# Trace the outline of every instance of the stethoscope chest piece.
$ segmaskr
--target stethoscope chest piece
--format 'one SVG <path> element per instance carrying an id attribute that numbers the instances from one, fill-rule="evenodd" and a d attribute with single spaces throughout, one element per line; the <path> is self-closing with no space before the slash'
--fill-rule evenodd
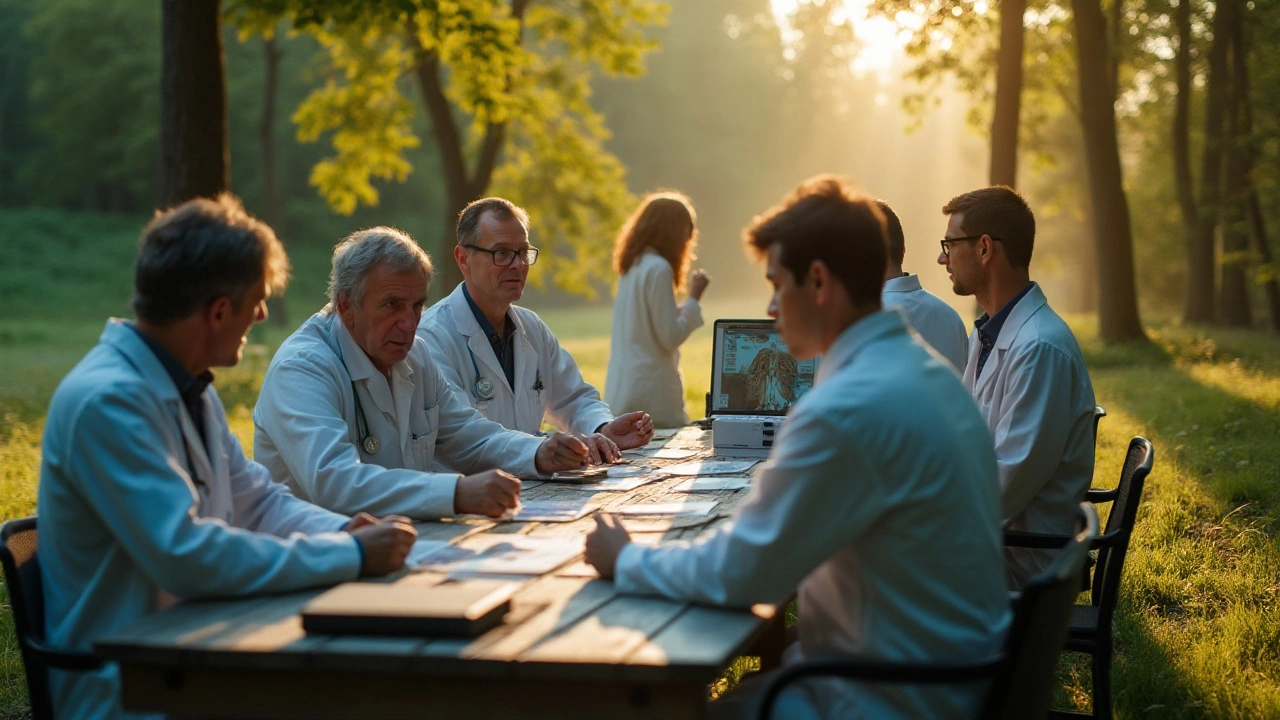
<path id="1" fill-rule="evenodd" d="M 370 455 L 373 455 L 378 453 L 380 449 L 380 441 L 376 436 L 368 435 L 362 441 L 362 446 L 365 452 Z"/>
<path id="2" fill-rule="evenodd" d="M 474 389 L 477 397 L 482 400 L 492 400 L 494 397 L 494 386 L 492 381 L 486 377 L 480 377 L 476 380 Z"/>

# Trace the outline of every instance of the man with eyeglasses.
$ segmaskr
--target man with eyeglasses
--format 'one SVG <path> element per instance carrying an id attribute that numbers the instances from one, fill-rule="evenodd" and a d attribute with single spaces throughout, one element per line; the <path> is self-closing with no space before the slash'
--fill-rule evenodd
<path id="1" fill-rule="evenodd" d="M 646 412 L 631 412 L 615 418 L 595 387 L 586 382 L 572 357 L 560 344 L 548 326 L 533 311 L 513 304 L 522 297 L 530 267 L 537 261 L 539 251 L 528 243 L 528 213 L 505 199 L 492 197 L 472 202 L 460 213 L 454 255 L 465 281 L 424 314 L 417 330 L 451 383 L 483 416 L 510 429 L 537 434 L 545 418 L 556 428 L 576 434 L 588 445 L 591 463 L 619 460 L 620 450 L 646 445 L 653 435 L 653 423 Z"/>
<path id="2" fill-rule="evenodd" d="M 1024 199 L 1009 187 L 995 186 L 967 192 L 950 200 L 942 210 L 950 218 L 937 262 L 947 268 L 957 295 L 973 295 L 985 312 L 975 322 L 962 381 L 978 403 L 994 439 L 1002 491 L 1002 515 L 1009 529 L 1043 533 L 1070 534 L 1077 509 L 1091 482 L 1094 467 L 1093 390 L 1080 347 L 1069 327 L 1049 306 L 1041 288 L 1028 277 L 1035 235 L 1035 217 Z M 1009 581 L 1014 589 L 1053 560 L 1052 550 L 1007 549 Z"/>

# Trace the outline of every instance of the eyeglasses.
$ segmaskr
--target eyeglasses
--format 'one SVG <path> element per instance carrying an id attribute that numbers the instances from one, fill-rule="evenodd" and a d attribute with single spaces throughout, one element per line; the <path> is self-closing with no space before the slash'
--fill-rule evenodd
<path id="1" fill-rule="evenodd" d="M 531 266 L 536 263 L 539 253 L 539 248 L 531 247 L 519 251 L 507 249 L 489 249 L 473 245 L 463 245 L 463 247 L 490 254 L 494 265 L 500 267 L 506 267 L 512 265 L 518 256 L 522 258 L 526 266 Z"/>
<path id="2" fill-rule="evenodd" d="M 995 242 L 1004 242 L 999 238 L 983 234 L 975 235 L 954 238 L 945 238 L 940 241 L 943 256 L 949 259 L 950 253 L 950 244 L 962 241 L 972 241 L 977 240 L 985 236 L 991 237 L 991 240 Z"/>

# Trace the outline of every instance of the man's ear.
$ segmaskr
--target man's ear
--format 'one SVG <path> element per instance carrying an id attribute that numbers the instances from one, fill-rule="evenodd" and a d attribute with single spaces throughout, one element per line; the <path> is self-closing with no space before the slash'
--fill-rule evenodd
<path id="1" fill-rule="evenodd" d="M 232 315 L 234 310 L 230 298 L 226 296 L 220 296 L 211 301 L 206 305 L 204 313 L 206 323 L 211 327 L 218 328 Z"/>
<path id="2" fill-rule="evenodd" d="M 832 280 L 830 271 L 823 260 L 813 260 L 810 265 L 804 283 L 813 287 L 815 294 L 815 300 L 820 304 L 825 303 L 832 287 Z"/>
<path id="3" fill-rule="evenodd" d="M 995 258 L 995 249 L 996 241 L 993 240 L 990 235 L 985 234 L 977 241 L 977 247 L 980 263 L 985 266 L 990 264 Z"/>
<path id="4" fill-rule="evenodd" d="M 334 300 L 334 305 L 340 319 L 349 330 L 353 326 L 353 307 L 349 296 L 344 293 L 337 295 Z"/>
<path id="5" fill-rule="evenodd" d="M 469 271 L 469 262 L 468 249 L 459 245 L 455 245 L 453 252 L 456 263 L 465 276 Z"/>

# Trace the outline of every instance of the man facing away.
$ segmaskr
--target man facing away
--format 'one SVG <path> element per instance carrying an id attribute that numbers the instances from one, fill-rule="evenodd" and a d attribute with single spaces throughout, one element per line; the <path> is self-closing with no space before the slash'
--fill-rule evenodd
<path id="1" fill-rule="evenodd" d="M 1024 199 L 1009 187 L 995 186 L 967 192 L 950 200 L 942 211 L 950 216 L 938 261 L 948 269 L 956 294 L 974 296 L 985 312 L 975 321 L 962 381 L 978 403 L 994 441 L 1002 491 L 1002 515 L 1012 530 L 1069 535 L 1077 508 L 1090 486 L 1094 465 L 1094 393 L 1080 348 L 1068 325 L 1048 306 L 1044 293 L 1029 277 L 1035 230 L 1034 215 Z M 1016 588 L 1052 561 L 1053 550 L 1008 549 L 1010 585 Z"/>
<path id="2" fill-rule="evenodd" d="M 771 453 L 730 522 L 698 540 L 648 547 L 630 542 L 626 531 L 610 516 L 600 516 L 586 546 L 586 559 L 622 592 L 734 607 L 781 600 L 799 586 L 798 642 L 786 650 L 787 661 L 853 654 L 901 662 L 960 662 L 998 651 L 1011 618 L 1003 573 L 995 458 L 984 422 L 953 370 L 917 342 L 898 310 L 881 310 L 880 291 L 886 259 L 883 221 L 874 204 L 837 179 L 823 176 L 805 182 L 780 206 L 755 219 L 746 233 L 749 249 L 768 260 L 766 276 L 775 290 L 768 309 L 790 353 L 800 360 L 823 355 L 814 390 L 795 403 Z M 981 687 L 857 686 L 838 681 L 814 681 L 786 701 L 805 704 L 829 718 L 969 717 L 978 711 Z M 734 699 L 712 704 L 713 715 L 746 712 L 754 701 L 750 684 Z"/>
<path id="3" fill-rule="evenodd" d="M 229 427 L 209 369 L 238 363 L 249 327 L 266 318 L 266 297 L 286 284 L 289 262 L 270 228 L 247 215 L 237 200 L 225 195 L 213 200 L 194 200 L 157 216 L 145 229 L 136 265 L 134 305 L 138 321 L 109 320 L 97 346 L 63 379 L 52 400 L 44 434 L 38 503 L 41 564 L 48 640 L 53 647 L 89 653 L 94 641 L 178 600 L 289 591 L 390 572 L 402 565 L 417 534 L 404 518 L 378 521 L 364 514 L 353 519 L 324 510 L 292 496 L 284 486 L 272 482 L 265 468 L 245 458 Z M 71 718 L 134 718 L 121 709 L 118 666 L 87 673 L 51 672 L 51 692 L 57 716 Z"/>
<path id="4" fill-rule="evenodd" d="M 465 279 L 452 293 L 425 313 L 417 330 L 446 377 L 481 414 L 510 429 L 537 434 L 545 418 L 556 428 L 581 435 L 590 446 L 592 462 L 617 460 L 619 450 L 643 446 L 652 438 L 653 424 L 648 414 L 638 410 L 615 418 L 595 387 L 585 382 L 574 360 L 535 312 L 513 304 L 522 297 L 530 267 L 540 252 L 528 242 L 528 213 L 503 198 L 491 197 L 472 202 L 460 213 L 454 257 Z"/>
<path id="5" fill-rule="evenodd" d="M 967 337 L 964 324 L 958 313 L 944 301 L 923 288 L 917 275 L 904 272 L 905 238 L 899 218 L 884 200 L 874 200 L 886 221 L 888 259 L 881 299 L 883 306 L 901 308 L 909 323 L 925 342 L 945 358 L 958 373 L 963 372 L 967 355 Z"/>
<path id="6" fill-rule="evenodd" d="M 466 405 L 451 389 L 423 341 L 415 335 L 434 271 L 429 257 L 408 235 L 390 228 L 378 227 L 354 233 L 335 246 L 329 289 L 330 304 L 309 319 L 282 344 L 268 368 L 254 413 L 256 458 L 301 497 L 338 512 L 393 513 L 423 520 L 467 512 L 497 517 L 517 505 L 521 477 L 534 477 L 581 466 L 590 454 L 583 441 L 562 432 L 545 439 L 502 428 Z M 434 471 L 437 457 L 447 467 L 467 473 Z"/>

